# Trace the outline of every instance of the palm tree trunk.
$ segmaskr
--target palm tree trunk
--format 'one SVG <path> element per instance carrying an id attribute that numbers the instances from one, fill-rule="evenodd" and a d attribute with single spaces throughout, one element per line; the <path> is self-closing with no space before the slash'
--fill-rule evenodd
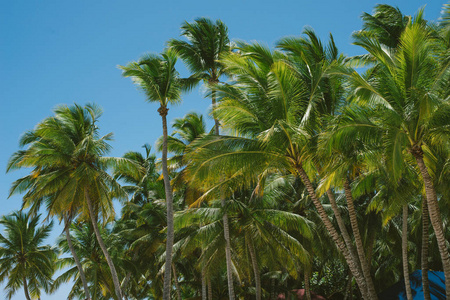
<path id="1" fill-rule="evenodd" d="M 363 274 L 360 261 L 353 245 L 352 239 L 351 238 L 348 232 L 344 222 L 333 193 L 331 189 L 327 189 L 327 195 L 329 199 L 334 215 L 343 239 L 351 257 L 360 274 Z"/>
<path id="2" fill-rule="evenodd" d="M 202 289 L 201 294 L 202 300 L 207 300 L 207 292 L 206 275 L 206 267 L 204 267 L 202 268 L 201 277 Z"/>
<path id="3" fill-rule="evenodd" d="M 233 282 L 232 273 L 231 250 L 230 240 L 229 233 L 229 225 L 227 212 L 225 211 L 223 216 L 224 234 L 225 239 L 226 243 L 226 247 L 225 251 L 226 255 L 227 277 L 229 297 L 230 299 L 234 300 L 235 298 Z M 218 137 L 220 134 L 219 130 L 220 124 L 218 120 L 213 113 L 215 125 L 215 133 Z M 214 88 L 211 95 L 213 108 L 214 109 L 216 102 L 216 98 Z M 226 200 L 222 197 L 221 202 L 222 209 L 226 207 Z M 214 84 L 218 83 L 218 79 L 213 79 L 208 83 Z"/>
<path id="4" fill-rule="evenodd" d="M 68 218 L 67 218 L 66 214 L 63 214 L 65 230 L 66 235 L 66 239 L 68 243 L 69 248 L 74 259 L 80 275 L 80 278 L 82 282 L 85 293 L 86 300 L 90 300 L 91 298 L 90 293 L 88 288 L 88 284 L 86 279 L 85 274 L 77 254 L 76 253 L 73 245 L 72 242 L 69 230 Z"/>
<path id="5" fill-rule="evenodd" d="M 26 299 L 29 300 L 31 300 L 28 290 L 28 285 L 26 279 L 26 278 L 24 275 L 23 277 L 24 291 Z"/>
<path id="6" fill-rule="evenodd" d="M 358 225 L 356 211 L 354 204 L 353 199 L 351 188 L 348 179 L 345 179 L 344 184 L 344 189 L 348 207 L 350 220 L 351 225 L 354 237 L 358 255 L 364 277 L 367 285 L 368 291 L 369 296 L 373 299 L 378 299 L 378 297 L 373 282 L 370 271 L 370 266 L 367 260 Z"/>
<path id="7" fill-rule="evenodd" d="M 326 228 L 331 237 L 340 251 L 344 257 L 351 271 L 354 276 L 362 295 L 364 299 L 370 299 L 367 291 L 367 287 L 364 278 L 359 270 L 357 261 L 355 262 L 345 244 L 334 227 L 322 205 L 318 199 L 315 192 L 314 188 L 302 166 L 300 165 L 297 169 L 298 173 L 308 192 L 318 212 L 320 217 Z"/>
<path id="8" fill-rule="evenodd" d="M 349 274 L 349 278 L 347 283 L 346 292 L 344 296 L 344 300 L 351 300 L 353 297 L 352 285 L 353 277 L 350 271 L 347 273 Z"/>
<path id="9" fill-rule="evenodd" d="M 435 233 L 442 262 L 445 278 L 446 298 L 450 300 L 450 259 L 448 250 L 446 245 L 446 241 L 443 229 L 443 225 L 439 207 L 436 193 L 432 179 L 428 172 L 428 170 L 423 160 L 423 154 L 420 149 L 414 149 L 413 154 L 414 155 L 418 165 L 424 182 L 429 213 L 430 219 Z"/>
<path id="10" fill-rule="evenodd" d="M 428 276 L 429 267 L 428 266 L 428 258 L 429 236 L 429 223 L 428 208 L 426 199 L 422 199 L 422 237 L 421 258 L 422 280 L 422 284 L 424 296 L 424 300 L 431 300 Z"/>
<path id="11" fill-rule="evenodd" d="M 403 271 L 405 287 L 407 298 L 407 300 L 413 300 L 411 287 L 409 274 L 408 261 L 408 257 L 407 250 L 408 252 L 407 241 L 407 230 L 408 210 L 408 206 L 404 204 L 403 209 L 403 214 L 402 235 L 402 253 L 403 267 Z"/>
<path id="12" fill-rule="evenodd" d="M 212 86 L 218 83 L 219 82 L 218 79 L 213 78 L 209 81 L 210 87 L 211 85 L 211 96 L 213 111 L 213 116 L 215 124 L 215 135 L 219 136 L 219 130 L 220 124 L 214 113 L 214 109 L 216 105 L 216 93 L 213 87 Z"/>
<path id="13" fill-rule="evenodd" d="M 271 278 L 270 285 L 271 283 L 271 287 L 270 300 L 275 300 L 277 296 L 276 294 L 275 287 L 275 279 L 273 278 Z"/>
<path id="14" fill-rule="evenodd" d="M 167 126 L 167 122 L 166 118 L 168 110 L 166 106 L 161 105 L 158 111 L 162 118 L 163 134 L 162 168 L 166 198 L 167 220 L 167 227 L 166 250 L 166 257 L 165 266 L 164 277 L 163 300 L 170 300 L 171 288 L 171 276 L 172 254 L 174 238 L 173 208 L 172 190 L 171 188 L 167 165 L 167 141 L 168 135 Z"/>
<path id="15" fill-rule="evenodd" d="M 124 295 L 125 300 L 129 300 L 128 299 L 126 295 L 126 292 L 125 292 L 131 278 L 132 273 L 130 272 L 128 272 L 124 280 L 122 281 L 121 288 L 123 292 L 123 297 Z M 138 259 L 138 255 L 139 256 L 137 251 L 135 251 L 133 255 L 132 260 L 134 263 Z"/>
<path id="16" fill-rule="evenodd" d="M 375 240 L 375 234 L 376 234 L 375 230 L 371 230 L 371 232 L 369 233 L 367 249 L 368 249 L 367 254 L 367 260 L 370 267 L 372 264 L 373 251 Z"/>
<path id="17" fill-rule="evenodd" d="M 179 284 L 177 275 L 175 266 L 176 265 L 172 264 L 173 275 L 176 289 L 177 293 L 178 300 L 182 300 L 181 291 Z"/>
<path id="18" fill-rule="evenodd" d="M 260 272 L 256 256 L 256 253 L 254 247 L 253 241 L 249 235 L 250 234 L 247 234 L 248 246 L 252 265 L 254 273 L 255 279 L 256 299 L 257 300 L 261 300 L 261 285 Z"/>
<path id="19" fill-rule="evenodd" d="M 224 236 L 226 243 L 225 251 L 226 257 L 227 275 L 227 279 L 229 298 L 231 300 L 235 300 L 235 296 L 234 289 L 232 271 L 231 250 L 229 227 L 228 216 L 226 212 L 224 212 L 223 218 L 224 232 Z M 225 199 L 222 199 L 221 202 L 222 207 L 225 208 L 226 206 Z"/>
<path id="20" fill-rule="evenodd" d="M 310 273 L 309 269 L 306 268 L 304 272 L 304 279 L 305 295 L 307 300 L 311 300 L 310 280 Z"/>
<path id="21" fill-rule="evenodd" d="M 208 275 L 207 281 L 208 291 L 208 300 L 213 300 L 213 295 L 212 288 L 211 279 Z"/>
<path id="22" fill-rule="evenodd" d="M 118 277 L 114 264 L 108 252 L 100 233 L 92 204 L 87 188 L 85 188 L 84 191 L 85 196 L 88 207 L 89 213 L 93 227 L 95 235 L 104 255 L 111 272 L 111 274 L 115 290 L 115 293 L 118 299 L 122 300 L 122 292 L 120 287 L 120 283 Z"/>

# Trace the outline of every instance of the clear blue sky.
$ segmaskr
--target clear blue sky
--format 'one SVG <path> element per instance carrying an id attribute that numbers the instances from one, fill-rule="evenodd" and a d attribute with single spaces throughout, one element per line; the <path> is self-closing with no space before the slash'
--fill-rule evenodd
<path id="1" fill-rule="evenodd" d="M 178 37 L 180 33 L 179 27 L 184 20 L 191 21 L 198 17 L 208 17 L 224 21 L 229 28 L 230 38 L 248 41 L 260 41 L 272 46 L 281 36 L 300 35 L 304 26 L 312 26 L 323 40 L 332 33 L 341 52 L 348 55 L 360 54 L 362 50 L 351 44 L 351 33 L 361 28 L 360 14 L 371 11 L 378 2 L 365 0 L 324 0 L 320 1 L 292 0 L 268 1 L 263 0 L 193 1 L 178 0 L 156 1 L 133 0 L 129 1 L 98 0 L 94 1 L 66 1 L 6 0 L 0 2 L 0 134 L 1 138 L 0 157 L 0 216 L 20 208 L 21 196 L 8 197 L 8 190 L 13 181 L 25 175 L 26 171 L 16 171 L 5 174 L 7 160 L 13 152 L 18 150 L 18 139 L 24 132 L 33 128 L 39 121 L 52 114 L 52 109 L 59 104 L 66 104 L 95 102 L 103 107 L 104 113 L 99 122 L 102 133 L 114 132 L 115 136 L 111 155 L 120 156 L 130 150 L 139 151 L 144 143 L 154 144 L 155 140 L 162 134 L 160 117 L 156 111 L 158 105 L 146 103 L 144 95 L 135 89 L 129 78 L 122 78 L 117 66 L 137 59 L 146 52 L 160 52 L 168 39 Z M 406 14 L 414 14 L 418 8 L 426 5 L 425 17 L 430 20 L 437 20 L 445 0 L 401 0 L 380 2 L 399 7 Z M 200 88 L 183 97 L 183 104 L 169 110 L 169 120 L 194 110 L 207 115 L 209 104 Z M 69 290 L 66 285 L 53 295 L 43 297 L 43 299 L 65 299 Z M 62 228 L 57 227 L 48 243 L 54 243 Z M 25 299 L 21 289 L 13 299 Z M 184 77 L 188 75 L 180 63 L 180 71 Z M 4 295 L 0 290 L 0 298 Z"/>

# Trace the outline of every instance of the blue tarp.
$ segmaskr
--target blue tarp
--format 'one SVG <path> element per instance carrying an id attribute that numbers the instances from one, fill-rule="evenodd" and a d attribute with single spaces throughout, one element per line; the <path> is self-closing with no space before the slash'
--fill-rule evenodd
<path id="1" fill-rule="evenodd" d="M 431 297 L 432 300 L 446 300 L 445 291 L 445 278 L 443 272 L 435 271 L 429 271 L 428 275 Z M 404 281 L 398 282 L 378 295 L 379 299 L 388 300 L 399 300 L 407 299 L 406 297 Z M 418 270 L 410 274 L 410 281 L 414 300 L 424 300 L 422 282 L 422 270 Z"/>

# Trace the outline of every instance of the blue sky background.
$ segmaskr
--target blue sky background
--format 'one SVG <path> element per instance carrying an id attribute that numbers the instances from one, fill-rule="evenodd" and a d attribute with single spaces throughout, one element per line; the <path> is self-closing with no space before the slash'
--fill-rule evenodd
<path id="1" fill-rule="evenodd" d="M 136 0 L 126 1 L 101 0 L 93 1 L 66 1 L 2 0 L 0 4 L 0 132 L 1 139 L 0 156 L 0 216 L 20 208 L 21 195 L 8 198 L 8 192 L 11 182 L 27 174 L 25 170 L 5 173 L 7 162 L 12 153 L 18 150 L 18 138 L 26 131 L 51 114 L 54 106 L 66 104 L 95 102 L 105 110 L 99 124 L 102 134 L 114 132 L 112 156 L 121 156 L 128 151 L 141 151 L 144 143 L 153 144 L 162 133 L 160 117 L 156 111 L 159 105 L 146 103 L 144 95 L 135 88 L 129 78 L 122 78 L 117 66 L 137 59 L 146 52 L 162 52 L 168 39 L 179 37 L 181 24 L 184 20 L 191 21 L 198 17 L 208 17 L 221 20 L 228 26 L 230 38 L 248 41 L 259 41 L 271 46 L 283 36 L 300 35 L 304 26 L 310 26 L 326 41 L 331 31 L 341 52 L 347 55 L 361 54 L 363 50 L 351 45 L 351 33 L 361 28 L 360 14 L 370 12 L 377 3 L 385 3 L 399 7 L 404 14 L 414 14 L 418 8 L 426 5 L 425 16 L 427 20 L 437 20 L 443 5 L 446 1 L 438 0 L 419 1 L 415 0 L 388 1 L 324 0 L 320 1 L 292 0 L 268 1 L 264 0 L 192 1 L 168 0 L 164 2 Z M 203 97 L 202 87 L 184 96 L 182 104 L 170 108 L 168 118 L 181 117 L 191 110 L 207 115 L 210 101 Z M 66 299 L 70 286 L 63 286 L 56 293 L 43 299 Z M 56 226 L 48 242 L 53 244 L 63 228 Z M 13 300 L 26 299 L 20 289 Z M 184 77 L 189 75 L 180 62 L 179 70 Z M 0 298 L 5 294 L 0 284 Z"/>

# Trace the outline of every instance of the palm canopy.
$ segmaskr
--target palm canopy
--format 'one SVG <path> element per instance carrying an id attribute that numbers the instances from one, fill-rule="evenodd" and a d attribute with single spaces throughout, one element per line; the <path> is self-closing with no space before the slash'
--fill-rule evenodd
<path id="1" fill-rule="evenodd" d="M 86 219 L 88 215 L 85 200 L 84 189 L 87 188 L 95 201 L 96 209 L 106 220 L 115 217 L 112 202 L 113 197 L 126 198 L 126 193 L 120 186 L 107 172 L 108 167 L 119 166 L 132 172 L 137 172 L 140 167 L 126 159 L 102 156 L 110 150 L 110 145 L 106 142 L 112 139 L 112 133 L 103 136 L 99 136 L 99 129 L 96 124 L 101 114 L 101 109 L 92 103 L 83 107 L 76 104 L 70 107 L 60 106 L 55 109 L 55 116 L 47 118 L 37 125 L 35 129 L 24 134 L 20 141 L 20 145 L 29 147 L 13 154 L 8 163 L 7 170 L 28 167 L 33 168 L 30 175 L 24 177 L 14 182 L 11 188 L 11 194 L 25 192 L 23 207 L 32 206 L 34 212 L 38 211 L 43 202 L 50 216 L 66 214 L 69 218 L 73 218 L 81 212 Z"/>
<path id="2" fill-rule="evenodd" d="M 10 300 L 20 287 L 24 286 L 26 298 L 35 297 L 40 298 L 42 288 L 49 293 L 52 282 L 52 276 L 55 270 L 55 262 L 58 254 L 55 248 L 42 245 L 44 241 L 48 237 L 52 227 L 52 223 L 38 228 L 39 216 L 32 217 L 28 214 L 16 211 L 7 216 L 3 216 L 0 220 L 0 224 L 5 227 L 5 235 L 0 234 L 0 282 L 7 280 L 5 288 L 7 298 Z"/>
<path id="3" fill-rule="evenodd" d="M 359 115 L 352 116 L 346 120 L 355 123 L 364 120 L 359 127 L 367 127 L 378 128 L 384 132 L 384 146 L 390 159 L 388 161 L 396 175 L 396 179 L 400 177 L 405 155 L 410 151 L 424 151 L 430 164 L 433 160 L 433 155 L 428 150 L 434 145 L 447 145 L 449 135 L 448 126 L 450 119 L 450 106 L 446 95 L 450 77 L 450 67 L 437 60 L 436 45 L 428 29 L 420 22 L 411 22 L 401 36 L 399 46 L 395 52 L 387 52 L 382 50 L 382 46 L 377 39 L 369 35 L 360 35 L 356 37 L 355 44 L 363 47 L 376 59 L 377 64 L 363 76 L 354 71 L 348 70 L 342 73 L 347 75 L 354 87 L 354 102 L 366 110 L 359 110 Z M 342 126 L 341 134 L 348 137 L 353 134 L 355 127 L 349 126 Z M 347 131 L 346 135 L 342 134 Z"/>
<path id="4" fill-rule="evenodd" d="M 206 125 L 202 115 L 200 115 L 194 112 L 190 112 L 181 118 L 176 118 L 173 122 L 172 127 L 174 130 L 170 136 L 168 136 L 167 142 L 168 152 L 175 154 L 168 159 L 169 168 L 174 171 L 184 167 L 185 163 L 182 156 L 186 153 L 188 145 L 196 139 L 202 137 L 206 132 Z M 160 137 L 155 144 L 158 151 L 162 151 L 163 145 L 163 137 Z"/>
<path id="5" fill-rule="evenodd" d="M 153 199 L 160 199 L 164 198 L 164 185 L 160 179 L 160 175 L 157 171 L 156 155 L 151 154 L 151 146 L 146 143 L 143 147 L 145 150 L 145 156 L 138 152 L 134 151 L 130 151 L 124 154 L 123 157 L 131 161 L 135 164 L 140 166 L 140 173 L 132 172 L 128 169 L 118 166 L 115 168 L 113 173 L 115 178 L 124 182 L 125 184 L 124 188 L 130 196 L 130 201 L 135 204 L 143 205 L 149 202 Z"/>
<path id="6" fill-rule="evenodd" d="M 392 48 L 396 48 L 399 42 L 402 32 L 410 21 L 410 17 L 403 15 L 399 8 L 384 4 L 376 5 L 372 14 L 364 13 L 361 17 L 363 21 L 362 32 L 370 32 L 380 43 Z M 359 34 L 361 32 L 357 32 L 355 35 Z"/>
<path id="7" fill-rule="evenodd" d="M 436 191 L 433 181 L 437 161 L 435 149 L 444 149 L 449 142 L 450 106 L 448 95 L 448 87 L 450 83 L 450 66 L 446 60 L 442 60 L 442 47 L 441 40 L 436 38 L 432 29 L 422 20 L 422 10 L 413 18 L 401 34 L 398 46 L 391 51 L 386 51 L 377 39 L 369 34 L 362 34 L 355 36 L 355 44 L 364 47 L 373 59 L 374 65 L 364 76 L 352 70 L 344 70 L 338 71 L 347 76 L 353 86 L 353 102 L 362 108 L 360 115 L 341 128 L 341 136 L 349 138 L 357 129 L 366 128 L 381 131 L 382 143 L 385 150 L 386 162 L 395 182 L 399 181 L 405 170 L 405 161 L 415 161 L 423 180 L 431 222 L 435 232 L 446 278 L 450 278 L 450 263 Z M 446 282 L 447 297 L 450 297 L 450 281 Z"/>
<path id="8" fill-rule="evenodd" d="M 184 79 L 180 77 L 178 71 L 174 68 L 177 61 L 177 55 L 175 51 L 168 49 L 160 55 L 152 54 L 145 55 L 137 61 L 128 63 L 126 66 L 119 66 L 123 71 L 123 77 L 131 77 L 134 82 L 146 95 L 149 102 L 159 102 L 162 107 L 166 107 L 169 103 L 176 104 L 181 101 L 181 92 L 188 91 L 193 88 L 199 80 L 193 77 Z"/>
<path id="9" fill-rule="evenodd" d="M 225 24 L 220 19 L 214 22 L 207 18 L 197 18 L 192 24 L 185 21 L 181 28 L 182 32 L 181 35 L 185 37 L 187 41 L 172 39 L 168 42 L 169 47 L 177 52 L 180 57 L 184 61 L 191 73 L 195 74 L 196 77 L 211 83 L 216 83 L 224 71 L 222 66 L 219 61 L 221 55 L 230 50 L 230 42 L 228 36 L 228 30 Z"/>
<path id="10" fill-rule="evenodd" d="M 235 136 L 218 137 L 208 136 L 204 140 L 193 143 L 201 147 L 190 153 L 193 163 L 198 157 L 200 164 L 191 164 L 190 171 L 194 180 L 198 175 L 205 184 L 211 180 L 210 167 L 214 165 L 215 173 L 220 174 L 225 168 L 233 174 L 237 172 L 250 172 L 254 174 L 267 174 L 275 170 L 297 174 L 296 168 L 302 163 L 308 161 L 315 142 L 315 137 L 320 131 L 320 125 L 324 124 L 323 115 L 332 115 L 342 105 L 343 89 L 340 79 L 330 78 L 327 73 L 333 64 L 341 62 L 342 58 L 331 39 L 329 46 L 324 47 L 312 30 L 307 30 L 305 38 L 291 38 L 282 40 L 279 45 L 285 52 L 277 50 L 273 51 L 259 44 L 239 44 L 238 52 L 224 56 L 221 62 L 233 80 L 232 84 L 217 86 L 217 92 L 221 100 L 214 112 L 225 128 L 230 129 Z M 208 178 L 204 177 L 208 173 Z"/>

